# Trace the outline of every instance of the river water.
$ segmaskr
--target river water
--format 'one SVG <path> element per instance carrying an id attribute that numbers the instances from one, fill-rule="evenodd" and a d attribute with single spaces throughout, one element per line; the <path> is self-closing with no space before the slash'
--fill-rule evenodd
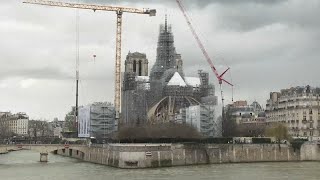
<path id="1" fill-rule="evenodd" d="M 49 154 L 49 163 L 39 163 L 39 154 L 31 151 L 17 151 L 2 155 L 0 155 L 0 180 L 101 180 L 111 180 L 115 179 L 124 180 L 132 179 L 137 180 L 143 179 L 150 180 L 167 180 L 171 179 L 186 180 L 202 180 L 206 179 L 229 180 L 280 180 L 284 179 L 297 180 L 320 180 L 320 162 L 297 162 L 289 163 L 285 162 L 281 163 L 253 163 L 231 164 L 221 164 L 194 166 L 151 169 L 128 170 L 118 169 L 106 166 L 89 163 L 66 157 L 62 157 L 57 155 Z"/>

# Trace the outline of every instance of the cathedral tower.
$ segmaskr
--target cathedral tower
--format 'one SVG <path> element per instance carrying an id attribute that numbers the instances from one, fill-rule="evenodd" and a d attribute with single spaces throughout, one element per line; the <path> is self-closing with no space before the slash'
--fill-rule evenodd
<path id="1" fill-rule="evenodd" d="M 126 58 L 125 63 L 125 72 L 131 73 L 135 73 L 137 77 L 138 76 L 148 76 L 148 59 L 146 58 L 146 54 L 141 53 L 137 52 L 131 53 L 129 52 Z"/>

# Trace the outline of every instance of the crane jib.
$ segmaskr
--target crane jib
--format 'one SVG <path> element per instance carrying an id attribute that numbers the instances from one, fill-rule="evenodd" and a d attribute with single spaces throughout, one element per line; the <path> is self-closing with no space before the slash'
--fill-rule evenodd
<path id="1" fill-rule="evenodd" d="M 81 9 L 89 9 L 95 11 L 99 11 L 97 10 L 104 11 L 118 11 L 132 13 L 144 14 L 148 14 L 151 16 L 155 16 L 156 14 L 156 10 L 154 9 L 149 9 L 145 8 L 141 9 L 124 7 L 113 6 L 97 5 L 89 4 L 69 3 L 52 1 L 36 0 L 27 0 L 22 3 L 41 5 L 48 6 L 50 6 L 63 7 Z"/>

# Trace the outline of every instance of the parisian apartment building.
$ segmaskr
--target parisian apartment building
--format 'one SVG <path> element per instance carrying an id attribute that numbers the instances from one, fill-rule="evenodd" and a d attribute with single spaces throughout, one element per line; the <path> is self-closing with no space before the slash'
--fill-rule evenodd
<path id="1" fill-rule="evenodd" d="M 8 131 L 18 135 L 28 135 L 28 126 L 29 118 L 27 114 L 22 112 L 16 113 L 17 114 L 13 114 L 10 112 L 0 112 L 0 122 L 1 126 L 8 128 Z"/>
<path id="2" fill-rule="evenodd" d="M 289 131 L 289 134 L 293 137 L 319 137 L 320 135 L 320 97 L 320 88 L 318 88 L 307 86 L 300 86 L 287 89 L 283 89 L 279 92 L 270 92 L 270 99 L 267 100 L 266 109 L 266 121 L 268 124 L 277 123 L 282 123 L 286 125 Z"/>

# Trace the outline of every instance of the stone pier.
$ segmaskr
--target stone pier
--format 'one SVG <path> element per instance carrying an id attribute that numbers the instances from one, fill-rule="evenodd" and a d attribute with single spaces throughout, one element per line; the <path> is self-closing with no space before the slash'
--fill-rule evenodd
<path id="1" fill-rule="evenodd" d="M 40 162 L 48 162 L 48 153 L 40 153 Z"/>

